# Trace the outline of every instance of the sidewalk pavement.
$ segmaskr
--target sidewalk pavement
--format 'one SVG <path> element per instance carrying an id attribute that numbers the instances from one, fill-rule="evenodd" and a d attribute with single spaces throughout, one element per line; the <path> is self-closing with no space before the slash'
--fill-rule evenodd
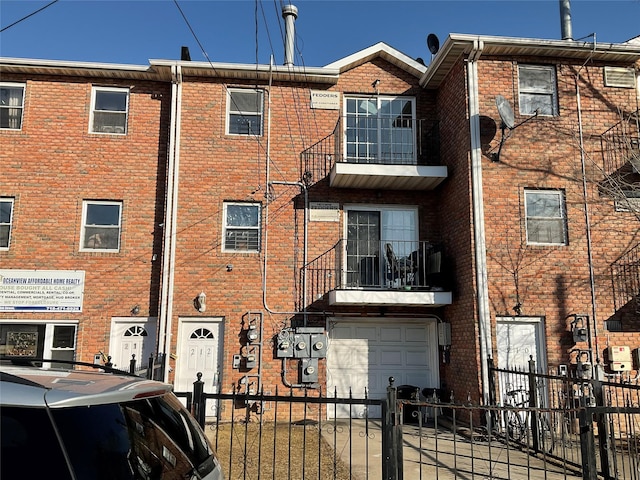
<path id="1" fill-rule="evenodd" d="M 455 433 L 442 422 L 437 429 L 433 426 L 403 425 L 403 466 L 404 480 L 444 480 L 453 479 L 468 480 L 503 479 L 510 480 L 537 479 L 554 480 L 583 478 L 580 474 L 544 455 L 531 455 L 495 439 L 490 440 L 479 435 L 469 435 L 468 430 L 460 429 Z M 347 420 L 337 421 L 335 430 L 332 424 L 323 426 L 323 436 L 330 446 L 335 446 L 337 452 L 347 465 L 351 462 L 351 469 L 354 480 L 382 480 L 382 433 L 380 420 Z M 348 428 L 351 421 L 351 432 Z"/>

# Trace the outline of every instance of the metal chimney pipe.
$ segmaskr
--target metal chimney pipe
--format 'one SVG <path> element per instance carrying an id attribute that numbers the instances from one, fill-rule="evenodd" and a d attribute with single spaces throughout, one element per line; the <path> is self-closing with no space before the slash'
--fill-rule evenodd
<path id="1" fill-rule="evenodd" d="M 563 40 L 573 40 L 572 29 L 571 15 L 570 8 L 570 0 L 559 0 L 560 11 L 561 25 L 561 34 Z"/>
<path id="2" fill-rule="evenodd" d="M 294 62 L 294 58 L 295 20 L 298 15 L 298 9 L 293 5 L 289 4 L 282 7 L 282 15 L 285 21 L 285 58 L 284 65 L 289 66 L 293 66 Z"/>

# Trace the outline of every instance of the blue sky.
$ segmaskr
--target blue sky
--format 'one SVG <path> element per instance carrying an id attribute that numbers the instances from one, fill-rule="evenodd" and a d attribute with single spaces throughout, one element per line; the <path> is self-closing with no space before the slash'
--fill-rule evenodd
<path id="1" fill-rule="evenodd" d="M 202 0 L 178 0 L 179 9 L 173 0 L 59 0 L 52 5 L 0 33 L 0 56 L 11 57 L 146 65 L 149 59 L 179 59 L 181 45 L 189 46 L 192 60 L 239 63 L 268 63 L 272 53 L 276 64 L 283 64 L 283 22 L 280 12 L 281 0 L 242 0 L 224 1 Z M 449 33 L 461 33 L 551 39 L 561 39 L 558 0 L 463 1 L 401 0 L 294 0 L 300 14 L 296 22 L 297 50 L 295 64 L 309 66 L 323 66 L 382 40 L 413 58 L 421 57 L 428 63 L 430 58 L 425 39 L 430 32 L 436 34 L 442 44 Z M 640 0 L 572 0 L 571 7 L 573 36 L 577 39 L 595 33 L 598 43 L 619 43 L 640 35 Z M 53 0 L 0 0 L 0 27 L 4 28 L 50 3 Z"/>

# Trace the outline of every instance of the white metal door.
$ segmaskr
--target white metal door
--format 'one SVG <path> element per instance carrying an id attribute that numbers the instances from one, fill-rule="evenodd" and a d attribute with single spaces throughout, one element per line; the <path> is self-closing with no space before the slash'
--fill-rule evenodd
<path id="1" fill-rule="evenodd" d="M 536 363 L 536 371 L 546 373 L 546 362 L 543 319 L 539 317 L 498 317 L 496 325 L 496 332 L 498 369 L 529 371 L 529 360 L 533 359 Z M 501 400 L 505 399 L 507 392 L 522 389 L 529 390 L 528 381 L 525 375 L 499 376 Z"/>
<path id="2" fill-rule="evenodd" d="M 112 319 L 112 323 L 110 345 L 108 354 L 112 357 L 113 366 L 121 370 L 129 371 L 130 363 L 132 359 L 132 355 L 135 355 L 136 365 L 136 370 L 147 367 L 150 355 L 156 351 L 156 336 L 157 320 L 154 316 L 148 318 L 116 318 Z"/>
<path id="3" fill-rule="evenodd" d="M 179 392 L 193 391 L 193 384 L 197 379 L 198 373 L 202 374 L 201 379 L 204 383 L 204 393 L 217 393 L 219 383 L 219 372 L 223 347 L 223 325 L 222 318 L 196 319 L 184 319 L 179 319 L 178 350 L 178 356 L 176 364 L 175 390 Z M 206 416 L 216 416 L 216 403 L 208 400 Z"/>

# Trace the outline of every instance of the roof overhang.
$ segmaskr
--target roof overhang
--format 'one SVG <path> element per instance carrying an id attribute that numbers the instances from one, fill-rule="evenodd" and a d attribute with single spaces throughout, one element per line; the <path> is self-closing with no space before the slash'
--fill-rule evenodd
<path id="1" fill-rule="evenodd" d="M 561 58 L 569 60 L 582 61 L 590 60 L 608 62 L 616 64 L 632 64 L 640 60 L 640 45 L 631 43 L 617 44 L 596 43 L 568 40 L 551 40 L 508 37 L 484 36 L 461 34 L 450 34 L 420 79 L 420 85 L 425 88 L 432 89 L 438 88 L 456 62 L 462 57 L 467 55 L 475 49 L 481 49 L 483 56 L 503 56 L 507 57 L 526 56 Z"/>

